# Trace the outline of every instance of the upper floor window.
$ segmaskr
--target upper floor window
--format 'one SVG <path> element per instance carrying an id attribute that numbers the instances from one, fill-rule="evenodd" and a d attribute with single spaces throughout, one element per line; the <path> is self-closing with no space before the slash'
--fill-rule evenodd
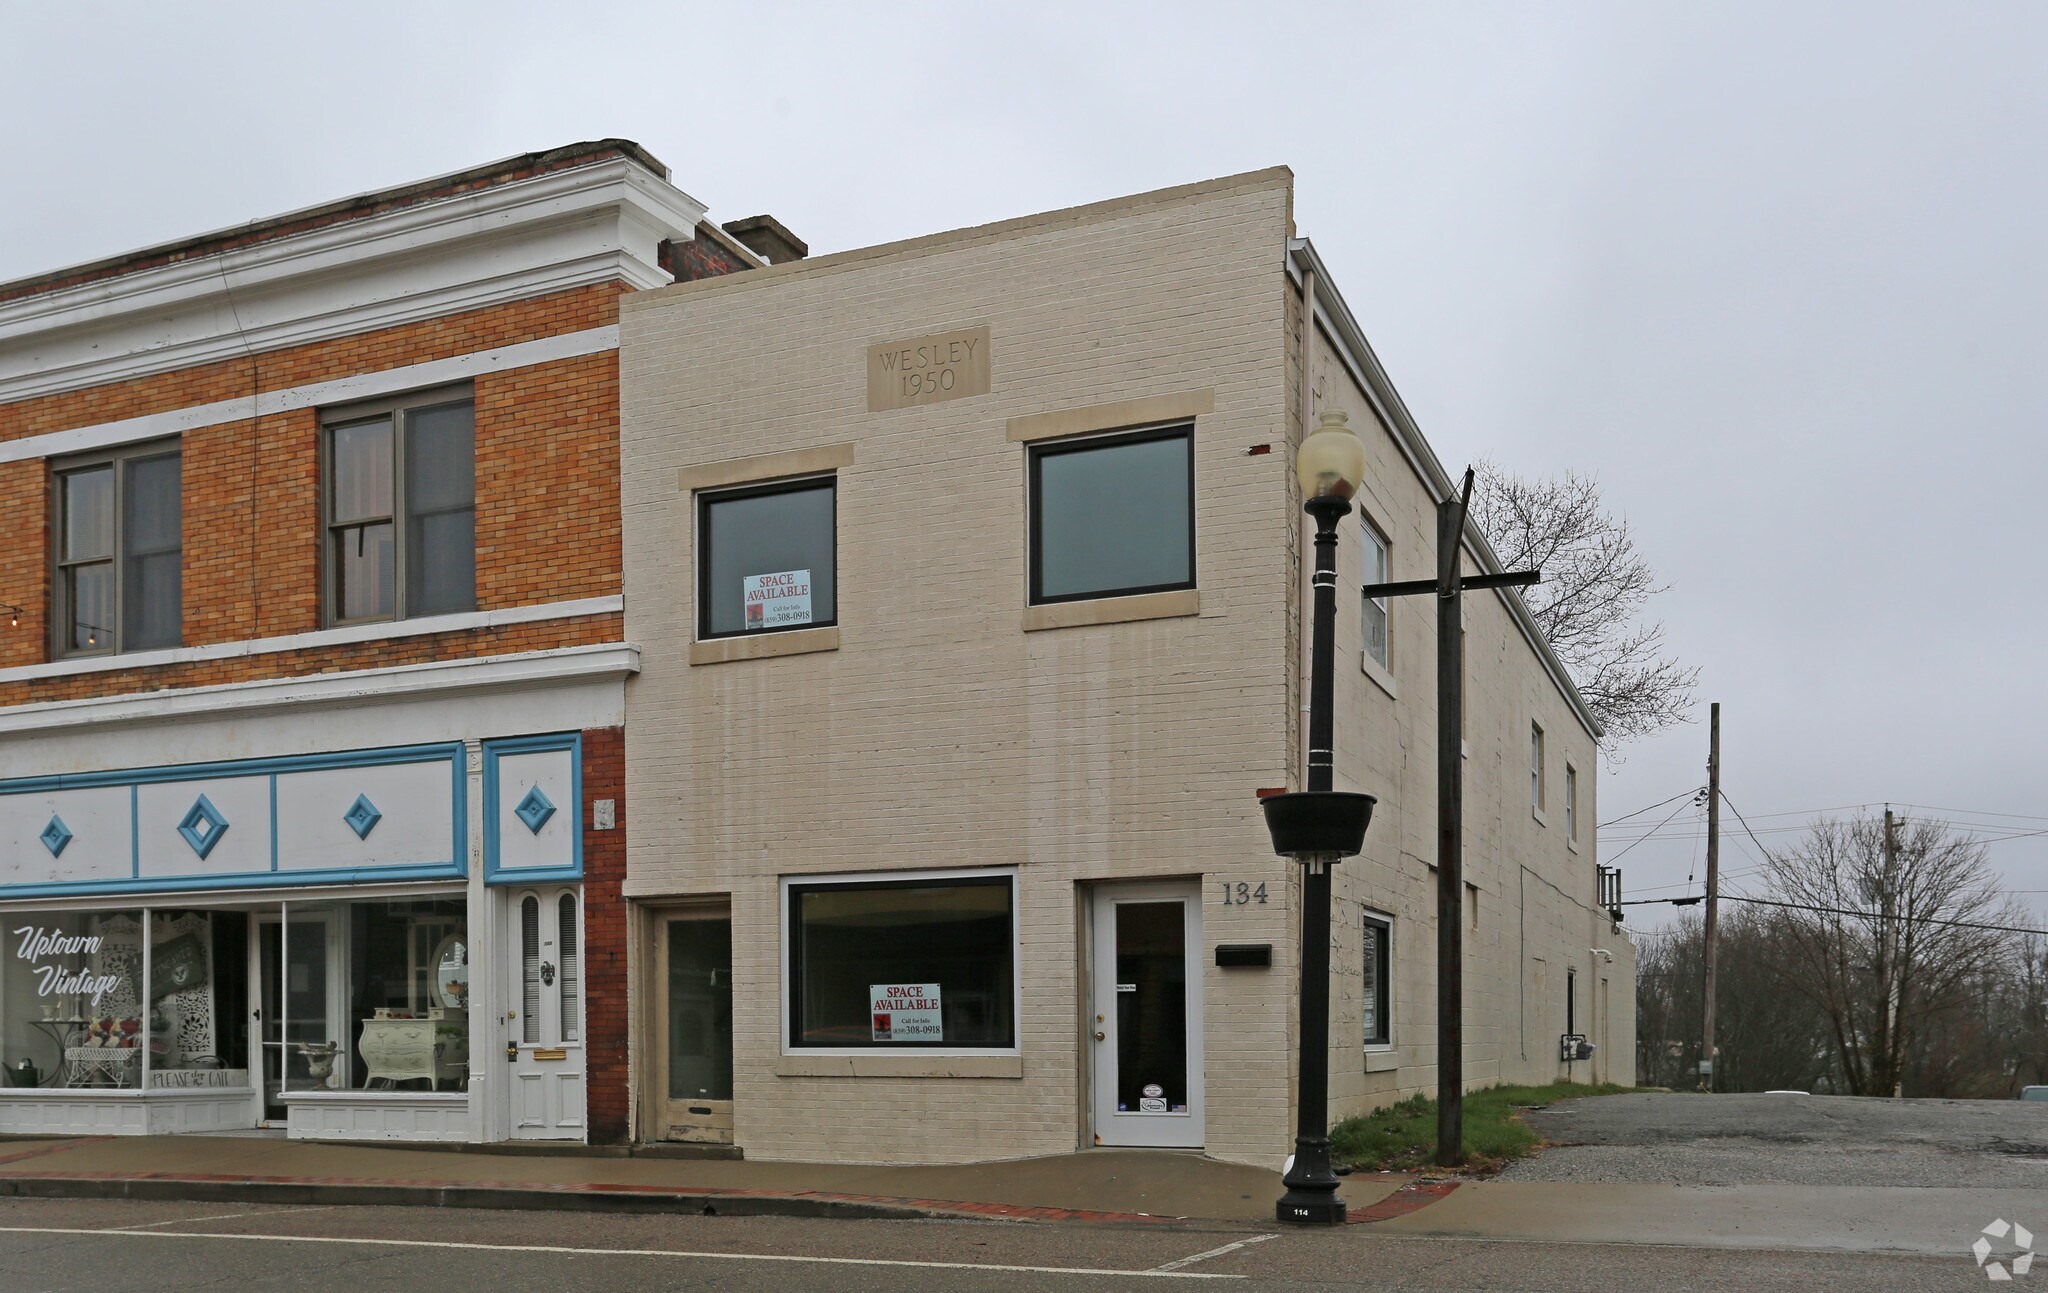
<path id="1" fill-rule="evenodd" d="M 1578 840 L 1577 820 L 1578 776 L 1575 766 L 1567 762 L 1565 773 L 1564 798 L 1566 835 L 1568 839 L 1574 841 Z"/>
<path id="2" fill-rule="evenodd" d="M 1384 669 L 1389 666 L 1389 626 L 1387 597 L 1368 597 L 1363 598 L 1363 640 L 1365 653 Z M 1389 544 L 1369 521 L 1361 523 L 1363 563 L 1363 584 L 1370 585 L 1390 581 Z"/>
<path id="3" fill-rule="evenodd" d="M 698 564 L 699 639 L 835 625 L 836 621 L 836 478 L 815 478 L 698 494 Z"/>
<path id="4" fill-rule="evenodd" d="M 182 640 L 182 527 L 180 451 L 158 443 L 65 464 L 54 473 L 56 556 L 53 589 L 53 645 L 56 656 L 112 653 L 178 646 Z"/>
<path id="5" fill-rule="evenodd" d="M 1033 604 L 1187 589 L 1195 587 L 1195 553 L 1192 425 L 1183 425 L 1034 446 L 1030 456 L 1030 599 Z"/>
<path id="6" fill-rule="evenodd" d="M 1545 733 L 1540 724 L 1531 723 L 1531 772 L 1532 808 L 1540 814 L 1545 808 Z"/>
<path id="7" fill-rule="evenodd" d="M 326 419 L 326 593 L 328 622 L 338 624 L 468 611 L 475 608 L 475 488 L 473 403 L 466 393 L 443 392 L 333 413 Z"/>

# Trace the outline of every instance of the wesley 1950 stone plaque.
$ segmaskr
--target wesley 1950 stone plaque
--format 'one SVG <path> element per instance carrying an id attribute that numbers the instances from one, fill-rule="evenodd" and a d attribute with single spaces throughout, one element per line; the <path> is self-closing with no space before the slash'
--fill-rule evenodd
<path id="1" fill-rule="evenodd" d="M 981 327 L 871 346 L 868 351 L 868 411 L 875 412 L 898 409 L 988 393 L 991 387 L 990 329 Z"/>

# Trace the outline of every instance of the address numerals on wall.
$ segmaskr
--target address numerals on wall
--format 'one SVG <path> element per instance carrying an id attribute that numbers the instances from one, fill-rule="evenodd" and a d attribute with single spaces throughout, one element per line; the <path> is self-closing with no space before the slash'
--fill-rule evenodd
<path id="1" fill-rule="evenodd" d="M 1247 882 L 1221 882 L 1223 905 L 1228 906 L 1235 905 L 1266 904 L 1268 899 L 1267 885 L 1263 882 L 1254 887 Z"/>

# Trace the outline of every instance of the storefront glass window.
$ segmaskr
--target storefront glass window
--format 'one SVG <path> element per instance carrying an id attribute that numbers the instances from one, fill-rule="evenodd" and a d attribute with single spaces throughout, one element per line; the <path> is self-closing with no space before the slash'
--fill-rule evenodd
<path id="1" fill-rule="evenodd" d="M 339 910 L 346 947 L 346 1039 L 350 1052 L 329 1084 L 360 1089 L 463 1090 L 467 1084 L 469 1055 L 468 1008 L 471 985 L 466 902 L 460 897 L 370 901 L 347 904 Z"/>
<path id="2" fill-rule="evenodd" d="M 1014 1014 L 1013 880 L 1007 875 L 985 878 L 790 885 L 790 1044 L 800 1047 L 877 1048 L 1007 1049 L 1016 1045 Z"/>

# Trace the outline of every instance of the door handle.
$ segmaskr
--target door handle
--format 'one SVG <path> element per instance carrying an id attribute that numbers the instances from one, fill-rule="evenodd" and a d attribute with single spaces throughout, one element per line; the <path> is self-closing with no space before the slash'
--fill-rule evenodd
<path id="1" fill-rule="evenodd" d="M 1094 1039 L 1099 1042 L 1107 1040 L 1105 1032 L 1099 1030 L 1094 1033 Z"/>

